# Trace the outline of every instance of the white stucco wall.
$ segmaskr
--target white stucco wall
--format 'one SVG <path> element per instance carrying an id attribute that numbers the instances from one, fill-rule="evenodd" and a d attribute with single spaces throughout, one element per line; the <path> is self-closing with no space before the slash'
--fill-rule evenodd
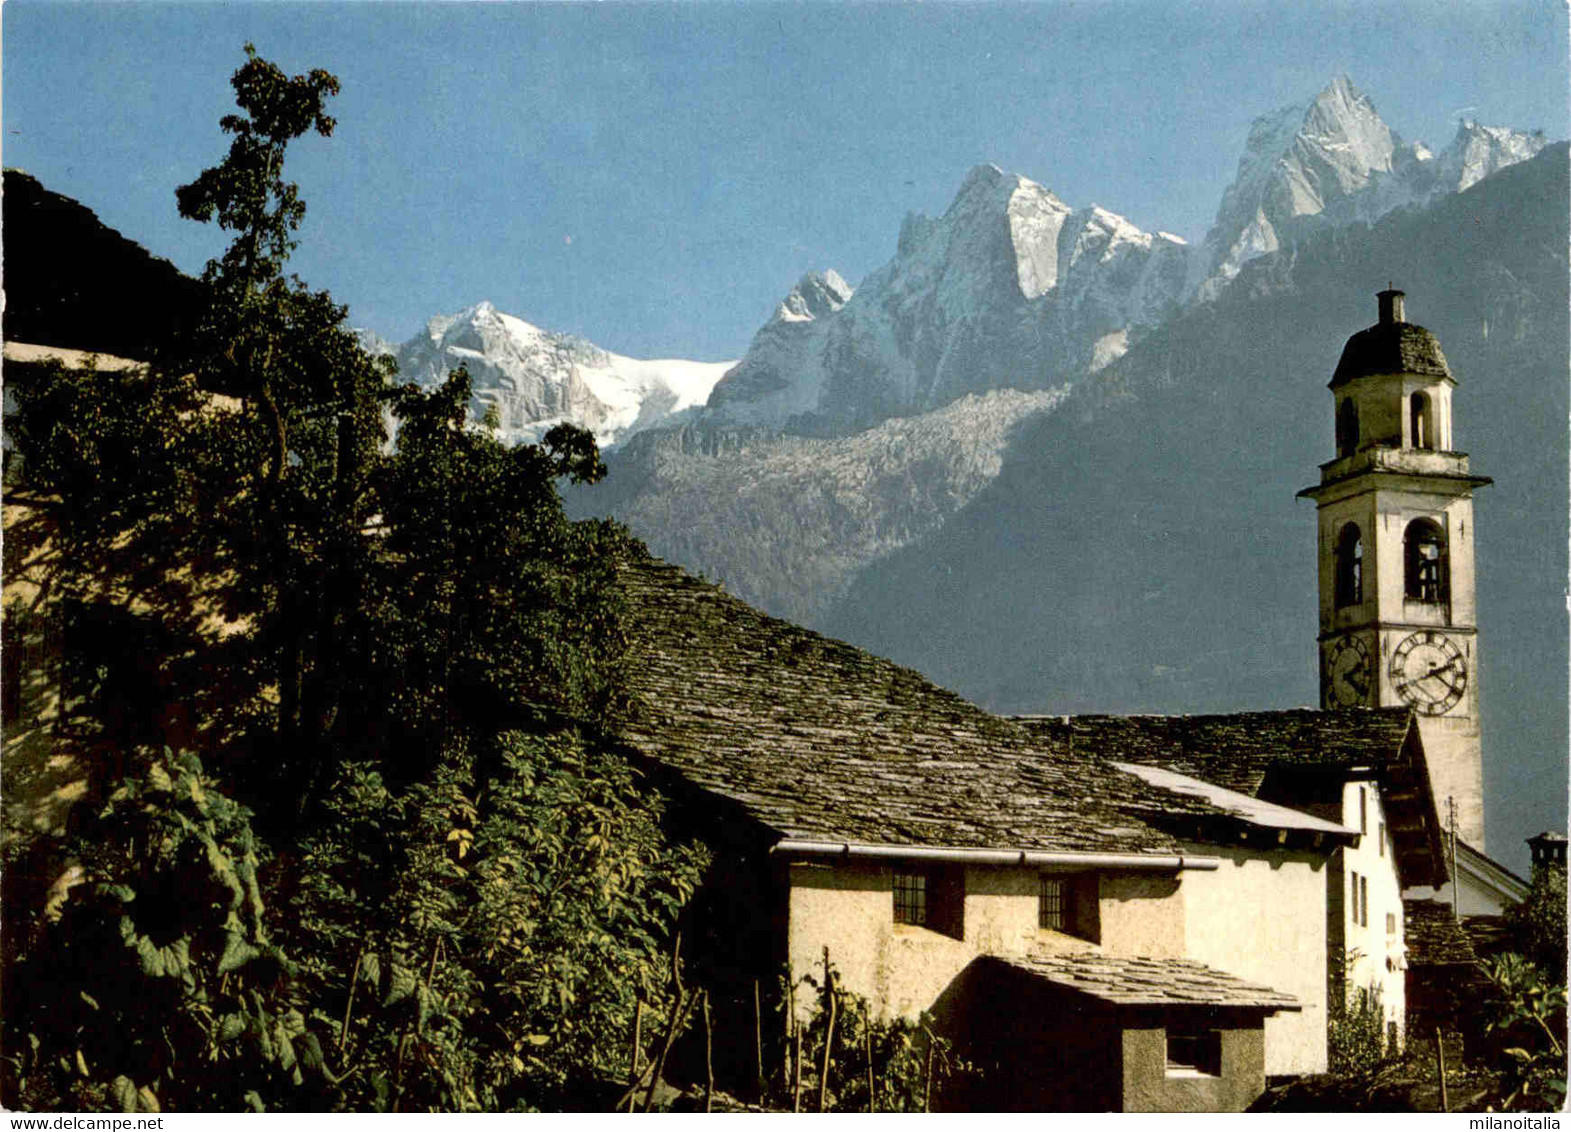
<path id="1" fill-rule="evenodd" d="M 1348 782 L 1343 789 L 1342 824 L 1364 831 L 1357 844 L 1343 849 L 1344 927 L 1348 959 L 1347 984 L 1350 996 L 1359 988 L 1378 986 L 1388 1022 L 1396 1022 L 1400 1036 L 1405 1020 L 1405 961 L 1404 926 L 1400 884 L 1376 782 Z M 1368 881 L 1368 924 L 1354 921 L 1350 876 L 1355 873 Z"/>
<path id="2" fill-rule="evenodd" d="M 793 975 L 822 979 L 823 949 L 827 946 L 843 987 L 869 999 L 879 1014 L 913 1018 L 934 1005 L 971 961 L 980 955 L 1094 952 L 1172 957 L 1184 955 L 1184 907 L 1179 879 L 1167 874 L 1099 874 L 1097 909 L 1101 943 L 1038 927 L 1038 869 L 1031 867 L 965 867 L 963 938 L 956 939 L 930 928 L 893 923 L 892 867 L 868 861 L 801 861 L 789 867 L 788 952 Z"/>
<path id="3" fill-rule="evenodd" d="M 1299 1012 L 1281 1012 L 1266 1018 L 1264 1027 L 1265 1073 L 1269 1075 L 1323 1073 L 1327 1065 L 1327 921 L 1326 917 L 1327 851 L 1218 849 L 1212 846 L 1192 846 L 1193 850 L 1223 858 L 1219 871 L 1184 874 L 1185 944 L 1187 956 L 1229 973 L 1295 996 L 1304 1008 Z"/>

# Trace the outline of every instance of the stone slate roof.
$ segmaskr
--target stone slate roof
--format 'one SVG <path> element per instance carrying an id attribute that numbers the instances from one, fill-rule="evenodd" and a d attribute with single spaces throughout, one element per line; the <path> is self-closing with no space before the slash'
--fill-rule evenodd
<path id="1" fill-rule="evenodd" d="M 1408 374 L 1448 378 L 1452 376 L 1437 339 L 1430 331 L 1418 325 L 1404 322 L 1377 324 L 1354 334 L 1348 339 L 1330 384 L 1333 389 L 1362 376 L 1373 374 Z"/>
<path id="2" fill-rule="evenodd" d="M 1162 766 L 1258 798 L 1269 774 L 1288 766 L 1330 770 L 1366 766 L 1379 769 L 1397 756 L 1411 720 L 1407 709 L 1390 708 L 1332 712 L 1305 709 L 1180 716 L 1138 715 L 1017 716 L 1013 718 L 1045 737 L 1059 738 L 1108 759 Z"/>
<path id="3" fill-rule="evenodd" d="M 1512 936 L 1502 915 L 1463 915 L 1461 925 L 1476 955 L 1482 959 L 1496 956 L 1513 948 Z"/>
<path id="4" fill-rule="evenodd" d="M 1180 794 L 1197 796 L 1235 815 L 1239 822 L 1256 827 L 1281 831 L 1293 830 L 1333 836 L 1350 841 L 1357 832 L 1336 822 L 1272 803 L 1158 766 L 1137 763 L 1115 762 L 1117 768 L 1133 774 L 1146 782 Z"/>
<path id="5" fill-rule="evenodd" d="M 1409 966 L 1476 964 L 1478 959 L 1472 941 L 1460 923 L 1454 918 L 1451 906 L 1438 901 L 1426 900 L 1404 900 L 1404 938 Z"/>
<path id="6" fill-rule="evenodd" d="M 623 587 L 630 603 L 628 673 L 636 706 L 621 736 L 634 752 L 677 774 L 689 784 L 737 803 L 753 819 L 782 838 L 882 845 L 1114 853 L 1176 853 L 1173 836 L 1133 815 L 1130 807 L 1146 812 L 1226 816 L 1204 800 L 1164 791 L 1005 719 L 992 715 L 906 668 L 768 615 L 662 561 L 634 552 L 621 564 Z"/>
<path id="7" fill-rule="evenodd" d="M 1446 876 L 1438 821 L 1411 712 L 1403 707 L 1334 711 L 1304 709 L 1187 716 L 1018 716 L 1014 718 L 1037 734 L 1109 760 L 1159 766 L 1245 794 L 1335 820 L 1340 816 L 1340 783 L 1347 773 L 1367 771 L 1379 783 L 1404 885 L 1441 884 Z"/>
<path id="8" fill-rule="evenodd" d="M 1302 1009 L 1299 1001 L 1292 995 L 1250 982 L 1192 960 L 1174 958 L 1122 957 L 1088 953 L 1072 955 L 994 956 L 989 960 L 1029 973 L 1059 987 L 1083 994 L 1110 1005 L 1125 1007 L 1184 1006 L 1263 1008 L 1272 1011 Z"/>

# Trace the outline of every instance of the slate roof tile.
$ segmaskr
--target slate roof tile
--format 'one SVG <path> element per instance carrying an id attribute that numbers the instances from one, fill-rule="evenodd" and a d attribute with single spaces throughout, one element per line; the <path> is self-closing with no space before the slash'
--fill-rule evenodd
<path id="1" fill-rule="evenodd" d="M 993 956 L 989 959 L 1043 979 L 1055 986 L 1084 994 L 1110 1005 L 1140 1007 L 1171 1005 L 1197 1005 L 1275 1010 L 1299 1010 L 1302 1006 L 1293 995 L 1252 983 L 1190 959 L 1111 956 L 1093 953 L 1066 955 Z"/>
<path id="2" fill-rule="evenodd" d="M 872 844 L 1116 853 L 1170 853 L 1178 847 L 1172 836 L 1134 813 L 1226 814 L 1201 800 L 1153 787 L 1102 759 L 989 713 L 889 661 L 766 614 L 660 560 L 635 552 L 622 561 L 621 576 L 631 613 L 627 672 L 636 707 L 621 734 L 630 747 L 699 787 L 736 800 L 756 820 L 784 837 Z"/>
<path id="3" fill-rule="evenodd" d="M 1377 324 L 1352 335 L 1348 340 L 1332 378 L 1331 387 L 1336 388 L 1360 377 L 1372 374 L 1410 374 L 1439 377 L 1452 376 L 1436 337 L 1424 327 L 1404 322 Z"/>
<path id="4" fill-rule="evenodd" d="M 1245 794 L 1258 795 L 1269 771 L 1295 766 L 1306 769 L 1349 769 L 1358 765 L 1380 769 L 1398 755 L 1411 718 L 1406 708 L 1380 708 L 1335 712 L 1305 709 L 1202 715 L 1137 715 L 1015 716 L 1016 720 L 1044 737 L 1056 737 L 1112 760 L 1158 765 Z"/>
<path id="5" fill-rule="evenodd" d="M 1439 824 L 1419 757 L 1404 746 L 1414 719 L 1407 708 L 1378 708 L 1337 711 L 1300 709 L 1204 715 L 1141 715 L 1013 716 L 1038 736 L 1114 761 L 1161 767 L 1241 793 L 1329 817 L 1335 816 L 1337 795 L 1318 796 L 1326 781 L 1341 773 L 1366 770 L 1379 781 L 1387 804 L 1413 820 L 1389 827 L 1405 885 L 1439 885 L 1447 876 L 1439 841 Z"/>
<path id="6" fill-rule="evenodd" d="M 1478 960 L 1472 939 L 1453 915 L 1450 905 L 1431 900 L 1404 900 L 1404 938 L 1409 966 L 1475 964 Z"/>

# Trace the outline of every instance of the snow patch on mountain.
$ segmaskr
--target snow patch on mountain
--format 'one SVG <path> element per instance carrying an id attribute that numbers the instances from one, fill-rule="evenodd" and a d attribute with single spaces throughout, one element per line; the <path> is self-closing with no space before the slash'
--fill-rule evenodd
<path id="1" fill-rule="evenodd" d="M 756 334 L 745 357 L 723 376 L 710 395 L 708 404 L 730 418 L 750 422 L 756 420 L 784 420 L 810 411 L 818 400 L 826 372 L 821 360 L 827 333 L 827 318 L 838 312 L 852 296 L 852 288 L 833 270 L 805 274 L 777 307 L 773 316 Z"/>
<path id="2" fill-rule="evenodd" d="M 1138 336 L 1172 313 L 1185 283 L 1190 248 L 1169 233 L 1146 233 L 1120 215 L 1096 206 L 1075 210 L 1044 186 L 989 164 L 972 168 L 943 216 L 907 215 L 892 259 L 849 292 L 787 329 L 779 313 L 760 331 L 742 362 L 717 385 L 708 405 L 714 420 L 838 434 L 941 406 L 968 394 L 1001 388 L 1034 389 L 1071 379 L 1110 359 L 1111 335 Z M 779 309 L 793 309 L 791 296 Z"/>
<path id="3" fill-rule="evenodd" d="M 494 408 L 500 439 L 509 444 L 537 442 L 555 424 L 567 422 L 592 430 L 603 447 L 615 445 L 638 431 L 666 423 L 673 417 L 704 404 L 717 381 L 733 365 L 673 359 L 645 360 L 618 355 L 576 336 L 549 332 L 497 309 L 491 302 L 482 302 L 456 314 L 431 318 L 424 331 L 403 344 L 395 353 L 401 378 L 429 387 L 441 383 L 452 369 L 465 364 L 474 384 L 472 415 L 478 421 Z"/>
<path id="4" fill-rule="evenodd" d="M 1536 155 L 1545 145 L 1543 136 L 1463 121 L 1451 143 L 1436 156 L 1423 142 L 1406 143 L 1380 117 L 1371 99 L 1341 75 L 1308 103 L 1288 107 L 1255 119 L 1233 183 L 1226 191 L 1200 254 L 1193 262 L 1189 290 L 1202 301 L 1212 300 L 1249 260 L 1274 252 L 1316 227 L 1374 221 L 1395 209 L 1425 203 L 1441 195 L 1463 191 L 1491 173 Z"/>

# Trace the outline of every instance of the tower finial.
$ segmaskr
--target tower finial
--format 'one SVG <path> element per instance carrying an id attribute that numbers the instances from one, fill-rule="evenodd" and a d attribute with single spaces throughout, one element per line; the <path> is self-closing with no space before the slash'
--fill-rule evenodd
<path id="1" fill-rule="evenodd" d="M 1405 323 L 1405 314 L 1404 293 L 1393 286 L 1377 295 L 1379 315 L 1379 323 L 1384 324 Z"/>

